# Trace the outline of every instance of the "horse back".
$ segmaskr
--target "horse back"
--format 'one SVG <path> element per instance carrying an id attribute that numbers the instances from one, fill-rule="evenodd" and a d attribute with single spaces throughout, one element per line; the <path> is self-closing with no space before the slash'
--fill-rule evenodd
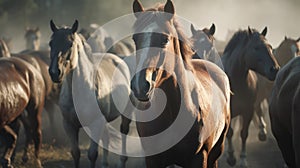
<path id="1" fill-rule="evenodd" d="M 53 88 L 53 83 L 50 76 L 48 72 L 49 62 L 48 58 L 49 56 L 49 52 L 45 51 L 35 51 L 29 52 L 22 54 L 14 54 L 13 56 L 20 58 L 26 61 L 36 68 L 40 73 L 41 74 L 44 81 L 46 93 L 47 96 L 51 95 Z"/>

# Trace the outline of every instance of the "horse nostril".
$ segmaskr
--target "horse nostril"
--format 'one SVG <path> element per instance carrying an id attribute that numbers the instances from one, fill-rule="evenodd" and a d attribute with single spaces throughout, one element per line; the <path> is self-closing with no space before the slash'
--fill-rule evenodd
<path id="1" fill-rule="evenodd" d="M 147 93 L 149 91 L 150 87 L 150 84 L 147 80 L 144 84 L 144 91 Z"/>

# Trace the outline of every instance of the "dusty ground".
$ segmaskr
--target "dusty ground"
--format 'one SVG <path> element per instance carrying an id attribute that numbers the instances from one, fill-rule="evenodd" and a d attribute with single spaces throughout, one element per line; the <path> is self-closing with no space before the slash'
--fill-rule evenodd
<path id="1" fill-rule="evenodd" d="M 279 168 L 283 167 L 283 161 L 279 150 L 277 146 L 276 142 L 271 134 L 270 129 L 268 124 L 268 137 L 266 142 L 260 142 L 257 137 L 257 130 L 252 123 L 251 125 L 249 135 L 247 149 L 248 147 L 248 162 L 249 168 Z M 45 168 L 73 168 L 73 163 L 72 158 L 69 149 L 68 140 L 65 134 L 61 125 L 61 119 L 62 118 L 58 117 L 56 125 L 58 132 L 59 136 L 55 138 L 57 140 L 54 142 L 50 142 L 50 134 L 48 128 L 44 128 L 44 143 L 40 155 L 41 160 Z M 22 142 L 24 137 L 20 137 L 19 142 L 18 150 L 15 161 L 14 165 L 18 168 L 33 168 L 35 165 L 34 159 L 31 158 L 28 163 L 24 165 L 21 160 L 22 154 Z M 87 156 L 88 140 L 87 136 L 81 132 L 80 147 L 82 149 L 81 156 L 81 167 L 86 168 L 89 164 Z M 143 158 L 129 158 L 127 163 L 127 167 L 132 168 L 140 168 L 145 167 Z M 118 160 L 118 156 L 114 154 L 110 154 L 109 159 L 110 167 L 112 168 L 117 167 Z M 226 162 L 226 153 L 224 153 L 219 161 L 219 168 L 231 168 Z M 236 156 L 239 156 L 240 143 L 239 134 L 240 133 L 236 132 L 235 137 Z M 99 148 L 99 156 L 97 162 L 97 166 L 101 167 L 100 158 L 103 154 Z M 33 157 L 33 150 L 31 146 L 30 156 Z M 44 119 L 44 125 L 48 125 L 48 121 Z"/>

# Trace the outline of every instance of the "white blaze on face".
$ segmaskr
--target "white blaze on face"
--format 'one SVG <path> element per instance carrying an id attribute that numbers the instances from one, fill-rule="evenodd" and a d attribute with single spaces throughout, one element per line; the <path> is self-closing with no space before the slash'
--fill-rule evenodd
<path id="1" fill-rule="evenodd" d="M 146 34 L 147 35 L 143 36 L 141 47 L 142 48 L 138 51 L 137 52 L 139 55 L 139 61 L 136 66 L 136 74 L 135 82 L 137 87 L 139 87 L 139 83 L 140 73 L 137 73 L 146 68 L 148 68 L 146 63 L 149 53 L 151 49 L 151 36 L 150 32 L 158 32 L 158 26 L 156 22 L 152 22 L 154 23 L 149 24 L 145 29 L 140 32 L 143 33 L 145 32 Z M 147 81 L 150 82 L 152 81 Z"/>

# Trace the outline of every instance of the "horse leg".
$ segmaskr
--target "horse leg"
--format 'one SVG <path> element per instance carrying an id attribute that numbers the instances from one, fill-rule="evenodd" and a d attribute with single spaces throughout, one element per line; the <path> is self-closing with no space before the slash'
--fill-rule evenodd
<path id="1" fill-rule="evenodd" d="M 1 131 L 1 132 L 3 131 L 4 136 L 5 134 L 6 144 L 6 148 L 2 159 L 1 162 L 3 168 L 12 168 L 13 166 L 11 164 L 11 157 L 15 149 L 17 140 L 17 135 L 9 126 L 5 125 Z"/>
<path id="2" fill-rule="evenodd" d="M 108 166 L 108 155 L 109 141 L 109 137 L 108 133 L 106 129 L 102 130 L 104 131 L 103 134 L 105 136 L 100 137 L 102 138 L 103 146 L 103 154 L 101 162 L 102 164 L 102 168 L 107 168 Z"/>
<path id="3" fill-rule="evenodd" d="M 228 131 L 226 137 L 227 135 L 228 145 L 228 151 L 227 151 L 228 153 L 227 162 L 230 166 L 234 166 L 236 163 L 236 159 L 234 155 L 234 150 L 233 146 L 232 141 L 233 134 L 234 132 L 231 126 L 231 123 L 230 123 Z"/>
<path id="4" fill-rule="evenodd" d="M 29 103 L 31 104 L 25 109 L 28 111 L 28 116 L 32 131 L 32 137 L 34 142 L 35 152 L 36 162 L 37 167 L 42 167 L 41 161 L 40 161 L 39 157 L 39 153 L 41 148 L 42 138 L 42 133 L 41 129 L 42 125 L 41 126 L 42 120 L 42 118 L 41 118 L 44 105 L 44 103 L 41 103 L 36 106 L 37 105 L 33 104 Z"/>
<path id="5" fill-rule="evenodd" d="M 98 143 L 91 139 L 90 146 L 88 152 L 88 157 L 90 161 L 90 168 L 95 168 L 96 166 L 96 162 L 98 155 L 98 145 L 99 147 Z"/>
<path id="6" fill-rule="evenodd" d="M 49 122 L 49 127 L 52 129 L 50 129 L 51 131 L 50 140 L 53 141 L 55 140 L 56 134 L 56 128 L 55 130 L 56 126 L 55 128 L 56 125 L 54 121 L 55 121 L 54 117 L 55 107 L 55 102 L 50 99 L 48 99 L 45 101 L 45 105 L 44 107 L 48 116 Z"/>
<path id="7" fill-rule="evenodd" d="M 120 130 L 122 134 L 122 155 L 120 157 L 120 162 L 119 166 L 120 168 L 124 168 L 126 164 L 127 159 L 128 160 L 126 148 L 127 140 L 127 135 L 129 131 L 129 127 L 131 122 L 131 120 L 126 117 L 122 115 L 121 118 L 122 116 L 122 121 L 121 123 Z"/>
<path id="8" fill-rule="evenodd" d="M 27 163 L 28 161 L 28 147 L 32 139 L 32 132 L 30 122 L 28 120 L 27 116 L 23 113 L 20 118 L 22 122 L 24 129 L 26 138 L 25 139 L 25 143 L 22 159 L 23 163 Z M 26 113 L 28 113 L 27 110 Z"/>
<path id="9" fill-rule="evenodd" d="M 269 103 L 265 100 L 262 101 L 262 102 L 258 104 L 255 111 L 256 113 L 255 112 L 256 116 L 255 114 L 256 121 L 258 124 L 259 130 L 258 137 L 260 141 L 266 141 L 267 138 L 266 133 L 267 135 L 266 124 L 264 117 L 263 111 L 262 109 L 262 105 L 265 105 L 265 103 Z"/>
<path id="10" fill-rule="evenodd" d="M 226 134 L 228 129 L 228 125 L 230 124 L 226 124 L 222 133 L 219 139 L 215 145 L 211 150 L 208 157 L 208 167 L 211 168 L 217 168 L 218 166 L 218 161 L 217 161 L 219 157 L 220 157 L 224 150 Z"/>
<path id="11" fill-rule="evenodd" d="M 191 160 L 191 162 L 187 164 L 189 165 L 185 165 L 184 168 L 207 168 L 208 164 L 208 154 L 206 150 L 204 149 L 203 149 Z"/>
<path id="12" fill-rule="evenodd" d="M 79 168 L 80 155 L 80 151 L 78 142 L 79 134 L 79 129 L 80 127 L 74 125 L 64 118 L 63 121 L 63 125 L 66 133 L 71 143 L 71 154 L 74 162 L 74 166 L 75 168 Z"/>
<path id="13" fill-rule="evenodd" d="M 20 125 L 21 127 L 20 122 L 18 118 L 16 120 L 9 124 L 11 128 L 15 133 L 17 136 L 18 138 L 19 135 Z M 16 153 L 16 147 L 11 157 L 11 162 L 14 162 L 15 157 Z"/>
<path id="14" fill-rule="evenodd" d="M 251 121 L 253 117 L 254 112 L 253 109 L 248 110 L 250 111 L 245 111 L 244 115 L 242 117 L 242 129 L 240 134 L 242 141 L 242 147 L 240 157 L 240 167 L 247 167 L 247 161 L 246 156 L 247 158 L 246 151 L 246 142 L 248 135 L 248 131 Z"/>

